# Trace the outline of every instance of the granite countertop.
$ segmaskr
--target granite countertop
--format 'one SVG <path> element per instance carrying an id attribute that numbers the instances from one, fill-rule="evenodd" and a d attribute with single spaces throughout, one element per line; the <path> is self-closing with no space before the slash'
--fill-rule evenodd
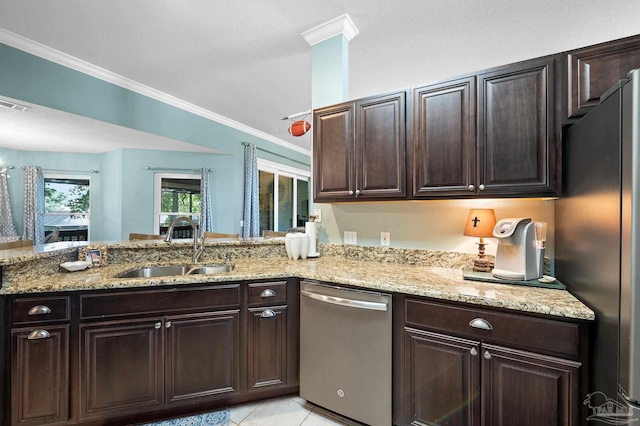
<path id="1" fill-rule="evenodd" d="M 378 262 L 325 256 L 320 258 L 294 261 L 283 257 L 233 259 L 234 271 L 212 275 L 198 275 L 151 278 L 115 278 L 117 274 L 145 265 L 128 263 L 110 265 L 72 273 L 61 272 L 15 283 L 0 290 L 0 294 L 13 294 L 89 290 L 235 281 L 244 280 L 296 277 L 330 282 L 389 292 L 394 292 L 487 306 L 575 319 L 593 320 L 595 316 L 593 312 L 573 296 L 568 291 L 464 280 L 460 269 Z M 148 265 L 159 265 L 155 262 Z"/>

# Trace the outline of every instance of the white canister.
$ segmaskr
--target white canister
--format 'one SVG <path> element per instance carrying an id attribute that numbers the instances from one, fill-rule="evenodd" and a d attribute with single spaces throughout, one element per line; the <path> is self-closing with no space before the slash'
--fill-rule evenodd
<path id="1" fill-rule="evenodd" d="M 297 233 L 287 233 L 285 239 L 285 246 L 288 242 L 289 248 L 290 259 L 296 260 L 300 257 L 301 247 L 301 240 Z"/>

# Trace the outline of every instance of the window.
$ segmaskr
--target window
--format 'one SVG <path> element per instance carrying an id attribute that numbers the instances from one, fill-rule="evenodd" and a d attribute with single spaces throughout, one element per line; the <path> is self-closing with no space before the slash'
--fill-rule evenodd
<path id="1" fill-rule="evenodd" d="M 200 186 L 201 180 L 200 175 L 155 173 L 155 213 L 154 228 L 158 234 L 165 234 L 173 220 L 181 216 L 185 216 L 190 217 L 199 227 L 201 215 L 200 192 Z M 187 223 L 174 227 L 173 238 L 192 238 L 192 228 Z"/>
<path id="2" fill-rule="evenodd" d="M 44 175 L 44 221 L 45 237 L 53 238 L 52 241 L 87 241 L 90 221 L 90 178 L 82 176 Z M 53 237 L 57 234 L 57 238 Z"/>
<path id="3" fill-rule="evenodd" d="M 286 231 L 292 227 L 303 226 L 308 219 L 309 213 L 309 183 L 310 173 L 305 171 L 285 166 L 258 158 L 259 180 L 259 203 L 260 233 L 265 230 Z"/>

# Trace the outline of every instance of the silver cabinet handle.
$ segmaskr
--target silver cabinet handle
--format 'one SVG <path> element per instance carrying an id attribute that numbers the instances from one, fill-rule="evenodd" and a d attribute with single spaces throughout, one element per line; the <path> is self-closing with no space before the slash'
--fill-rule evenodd
<path id="1" fill-rule="evenodd" d="M 474 191 L 475 190 L 475 186 L 472 184 L 471 183 L 468 187 L 469 192 L 470 191 Z"/>
<path id="2" fill-rule="evenodd" d="M 260 315 L 261 318 L 268 318 L 275 317 L 276 315 L 275 311 L 271 309 L 267 309 L 263 311 L 262 311 Z"/>
<path id="3" fill-rule="evenodd" d="M 165 328 L 170 328 L 172 326 L 172 322 L 171 321 L 167 321 L 165 324 Z"/>
<path id="4" fill-rule="evenodd" d="M 37 315 L 50 314 L 51 310 L 48 306 L 44 305 L 37 305 L 35 306 L 34 306 L 29 310 L 28 315 Z"/>
<path id="5" fill-rule="evenodd" d="M 481 318 L 475 318 L 468 323 L 472 327 L 487 330 L 493 330 L 493 326 L 486 320 Z"/>
<path id="6" fill-rule="evenodd" d="M 162 325 L 162 323 L 161 322 L 157 322 L 156 324 L 155 322 L 154 328 L 156 329 L 160 329 Z"/>
<path id="7" fill-rule="evenodd" d="M 477 352 L 476 348 L 471 348 L 470 353 L 473 356 L 477 356 L 478 352 Z"/>
<path id="8" fill-rule="evenodd" d="M 33 330 L 28 336 L 28 340 L 33 340 L 49 338 L 51 337 L 50 333 L 46 330 Z"/>
<path id="9" fill-rule="evenodd" d="M 479 186 L 479 190 L 482 191 L 486 190 L 485 189 L 485 185 L 484 184 L 480 184 Z"/>
<path id="10" fill-rule="evenodd" d="M 272 290 L 270 289 L 266 289 L 264 290 L 263 290 L 260 296 L 263 298 L 272 297 L 274 297 L 276 293 Z"/>
<path id="11" fill-rule="evenodd" d="M 354 191 L 352 190 L 350 190 L 349 193 L 349 195 L 354 195 Z"/>
<path id="12" fill-rule="evenodd" d="M 491 353 L 490 355 L 489 351 L 485 351 L 484 354 L 484 358 L 488 360 L 492 358 Z"/>
<path id="13" fill-rule="evenodd" d="M 361 191 L 357 189 L 355 192 L 356 196 L 360 195 Z"/>

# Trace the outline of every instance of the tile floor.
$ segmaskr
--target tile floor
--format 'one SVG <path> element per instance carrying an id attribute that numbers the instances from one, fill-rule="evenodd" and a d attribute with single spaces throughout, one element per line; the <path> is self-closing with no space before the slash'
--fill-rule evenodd
<path id="1" fill-rule="evenodd" d="M 297 396 L 292 396 L 229 407 L 231 421 L 229 426 L 353 426 L 362 426 L 362 424 L 343 417 L 312 404 Z"/>

